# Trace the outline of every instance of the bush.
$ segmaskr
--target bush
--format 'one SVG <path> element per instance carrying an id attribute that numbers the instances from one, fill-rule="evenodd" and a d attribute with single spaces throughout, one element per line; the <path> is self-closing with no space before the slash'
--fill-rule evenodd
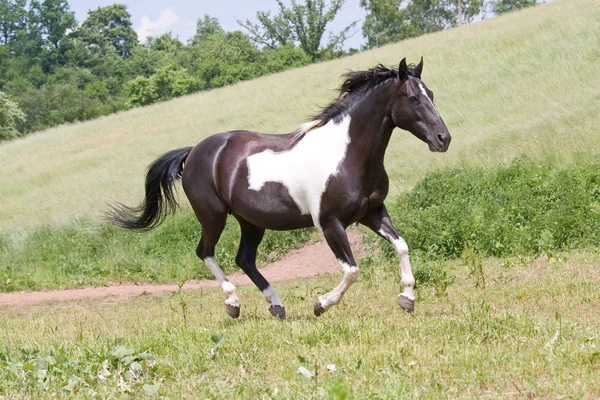
<path id="1" fill-rule="evenodd" d="M 560 167 L 548 162 L 540 162 L 524 157 L 515 160 L 508 165 L 490 168 L 461 167 L 429 174 L 410 192 L 402 195 L 392 204 L 389 211 L 398 230 L 408 242 L 412 253 L 427 260 L 459 258 L 465 249 L 470 248 L 487 256 L 535 255 L 545 252 L 600 245 L 600 160 L 587 160 L 565 167 Z"/>
<path id="2" fill-rule="evenodd" d="M 26 119 L 26 116 L 15 102 L 11 101 L 4 92 L 0 91 L 0 140 L 10 139 L 20 135 L 19 126 L 25 123 Z"/>

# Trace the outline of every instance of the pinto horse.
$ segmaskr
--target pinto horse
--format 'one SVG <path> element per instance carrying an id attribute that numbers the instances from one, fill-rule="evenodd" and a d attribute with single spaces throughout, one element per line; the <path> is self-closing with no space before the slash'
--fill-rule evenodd
<path id="1" fill-rule="evenodd" d="M 225 308 L 230 317 L 237 318 L 240 313 L 240 302 L 234 286 L 219 267 L 214 252 L 229 213 L 236 218 L 241 228 L 241 241 L 235 261 L 264 295 L 273 316 L 286 318 L 285 308 L 278 294 L 255 266 L 257 250 L 266 229 L 287 230 L 315 227 L 320 230 L 341 266 L 344 275 L 340 284 L 331 291 L 317 298 L 313 312 L 317 317 L 339 302 L 343 295 L 358 278 L 358 270 L 346 233 L 346 227 L 357 222 L 366 226 L 393 244 L 399 256 L 403 291 L 397 298 L 400 307 L 409 313 L 414 310 L 414 280 L 409 259 L 407 244 L 394 227 L 384 204 L 390 183 L 384 167 L 384 155 L 394 127 L 406 130 L 427 144 L 432 152 L 446 152 L 452 139 L 433 102 L 433 94 L 421 80 L 423 58 L 417 66 L 408 66 L 404 58 L 397 69 L 379 65 L 366 71 L 348 73 L 336 100 L 309 121 L 290 134 L 274 135 L 243 131 L 233 131 L 212 135 L 195 146 L 170 151 L 153 162 L 148 169 L 145 185 L 145 199 L 138 207 L 114 206 L 111 220 L 117 225 L 127 229 L 145 231 L 155 227 L 177 208 L 173 186 L 178 178 L 182 180 L 184 190 L 202 227 L 202 235 L 196 252 L 219 282 L 226 298 Z"/>

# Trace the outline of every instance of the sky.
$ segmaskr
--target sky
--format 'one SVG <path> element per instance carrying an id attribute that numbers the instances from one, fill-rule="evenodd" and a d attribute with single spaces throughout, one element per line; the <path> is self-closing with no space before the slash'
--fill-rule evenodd
<path id="1" fill-rule="evenodd" d="M 148 36 L 156 36 L 170 31 L 184 42 L 194 34 L 197 19 L 207 14 L 218 19 L 224 29 L 229 31 L 243 29 L 237 24 L 236 19 L 256 21 L 256 12 L 272 10 L 272 14 L 279 9 L 275 0 L 225 0 L 221 1 L 191 0 L 171 0 L 167 2 L 142 0 L 70 0 L 69 3 L 77 18 L 80 23 L 86 19 L 88 10 L 117 3 L 126 4 L 132 16 L 133 26 L 142 42 Z M 359 20 L 354 36 L 347 40 L 344 48 L 359 48 L 364 41 L 360 31 L 365 14 L 359 6 L 359 0 L 347 0 L 345 4 L 332 23 L 326 29 L 337 33 L 354 21 Z M 325 33 L 324 39 L 328 39 L 329 33 Z"/>

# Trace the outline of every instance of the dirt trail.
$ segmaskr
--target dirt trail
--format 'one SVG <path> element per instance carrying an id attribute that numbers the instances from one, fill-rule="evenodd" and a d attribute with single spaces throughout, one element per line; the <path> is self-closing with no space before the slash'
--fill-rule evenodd
<path id="1" fill-rule="evenodd" d="M 0 294 L 0 307 L 23 307 L 33 305 L 41 302 L 74 300 L 92 298 L 100 298 L 110 296 L 118 300 L 126 300 L 130 297 L 144 293 L 152 293 L 171 292 L 177 290 L 177 284 L 153 285 L 118 284 L 106 287 L 89 287 L 77 289 L 35 292 L 20 292 Z M 281 259 L 267 265 L 260 269 L 267 280 L 273 282 L 300 277 L 306 277 L 329 273 L 338 273 L 340 268 L 333 254 L 325 242 L 321 241 L 290 252 Z M 361 241 L 361 234 L 355 230 L 351 230 L 348 235 L 357 260 L 365 253 Z M 213 280 L 198 280 L 185 282 L 184 290 L 190 290 L 218 286 L 217 282 Z M 228 277 L 231 282 L 237 285 L 253 284 L 244 273 L 238 272 Z"/>

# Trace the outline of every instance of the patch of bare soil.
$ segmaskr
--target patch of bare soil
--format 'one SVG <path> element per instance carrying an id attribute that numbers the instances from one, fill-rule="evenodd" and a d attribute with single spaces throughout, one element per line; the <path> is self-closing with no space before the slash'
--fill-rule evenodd
<path id="1" fill-rule="evenodd" d="M 154 293 L 171 292 L 177 290 L 177 284 L 153 285 L 118 284 L 105 287 L 90 287 L 75 289 L 35 292 L 20 292 L 0 294 L 0 307 L 26 307 L 42 302 L 76 300 L 94 298 L 101 298 L 110 296 L 115 299 L 125 301 L 130 297 L 144 293 Z M 282 259 L 266 265 L 260 270 L 268 281 L 273 282 L 295 278 L 335 273 L 340 272 L 340 267 L 333 254 L 324 241 L 320 241 L 288 253 Z M 349 230 L 348 235 L 356 259 L 360 259 L 366 252 L 361 242 L 361 233 L 356 230 Z M 191 290 L 210 287 L 218 287 L 218 283 L 213 280 L 198 280 L 185 282 L 184 290 Z M 249 278 L 240 271 L 227 277 L 231 282 L 237 285 L 243 285 L 252 284 Z"/>

